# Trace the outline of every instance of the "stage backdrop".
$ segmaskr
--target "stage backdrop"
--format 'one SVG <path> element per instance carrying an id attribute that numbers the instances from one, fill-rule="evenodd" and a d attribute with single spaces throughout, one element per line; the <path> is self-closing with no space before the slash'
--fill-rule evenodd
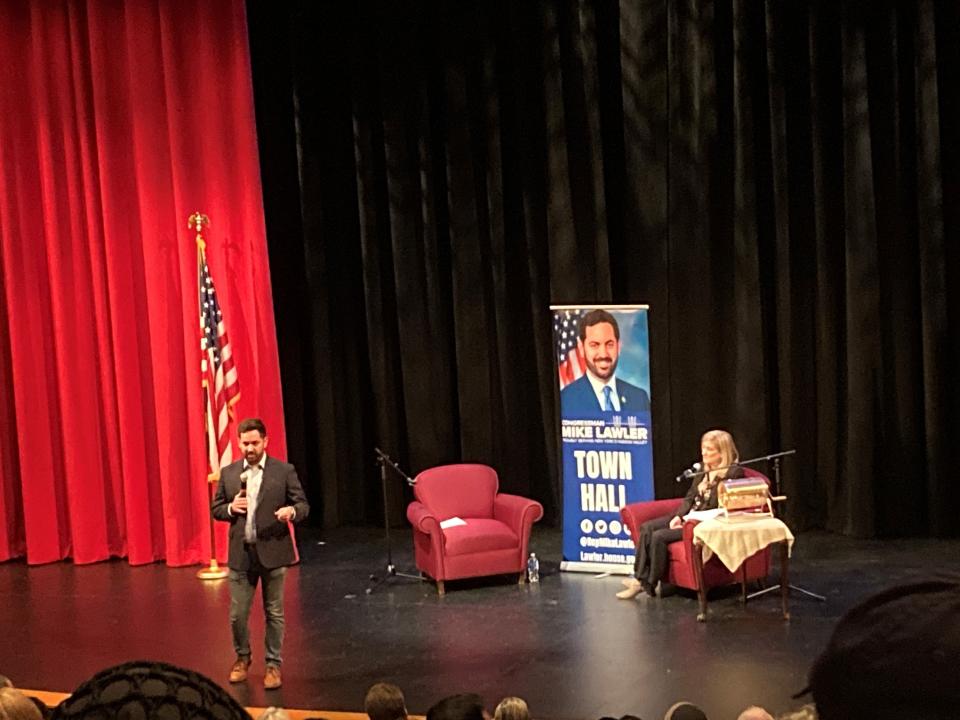
<path id="1" fill-rule="evenodd" d="M 241 387 L 239 414 L 262 414 L 270 432 L 272 454 L 285 456 L 284 427 L 257 155 L 244 5 L 238 0 L 105 3 L 10 1 L 0 3 L 0 482 L 0 561 L 25 555 L 31 564 L 68 558 L 85 563 L 121 555 L 138 564 L 164 559 L 174 566 L 208 559 L 208 515 L 200 369 L 196 247 L 186 219 L 195 209 L 209 214 L 208 257 L 230 335 Z"/>
<path id="2" fill-rule="evenodd" d="M 952 282 L 960 257 L 960 4 L 931 2 L 738 2 L 702 0 L 438 2 L 434 0 L 266 3 L 248 4 L 266 211 L 274 269 L 289 281 L 275 291 L 290 445 L 322 481 L 325 523 L 381 522 L 383 504 L 371 446 L 387 448 L 411 471 L 462 458 L 496 465 L 503 489 L 541 499 L 551 524 L 559 517 L 556 374 L 546 305 L 579 302 L 649 301 L 658 497 L 681 492 L 672 477 L 697 454 L 705 429 L 727 427 L 746 456 L 796 447 L 796 457 L 784 463 L 785 516 L 793 529 L 817 526 L 852 535 L 947 535 L 960 533 L 953 447 L 960 418 L 960 282 Z M 391 507 L 399 523 L 403 508 L 398 487 Z"/>
<path id="3" fill-rule="evenodd" d="M 633 564 L 634 545 L 620 519 L 619 510 L 626 504 L 654 498 L 647 306 L 552 306 L 554 337 L 557 352 L 560 395 L 560 439 L 563 475 L 563 570 L 621 570 Z"/>

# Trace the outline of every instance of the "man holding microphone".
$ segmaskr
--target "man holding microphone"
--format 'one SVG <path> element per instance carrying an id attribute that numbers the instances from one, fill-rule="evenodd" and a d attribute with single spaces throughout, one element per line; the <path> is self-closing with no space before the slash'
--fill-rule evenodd
<path id="1" fill-rule="evenodd" d="M 258 417 L 242 420 L 238 427 L 239 444 L 244 458 L 223 468 L 211 509 L 214 519 L 230 523 L 228 561 L 231 602 L 230 620 L 236 659 L 230 671 L 229 682 L 245 682 L 251 661 L 248 625 L 249 613 L 258 582 L 262 582 L 266 625 L 265 637 L 266 663 L 264 687 L 272 690 L 281 686 L 281 654 L 284 629 L 283 587 L 287 567 L 296 561 L 296 553 L 288 523 L 304 521 L 310 510 L 294 466 L 265 455 L 268 440 L 264 423 Z"/>

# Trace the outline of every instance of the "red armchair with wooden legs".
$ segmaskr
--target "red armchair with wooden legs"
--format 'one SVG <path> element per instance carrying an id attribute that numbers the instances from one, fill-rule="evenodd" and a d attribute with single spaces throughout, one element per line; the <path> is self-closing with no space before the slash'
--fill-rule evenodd
<path id="1" fill-rule="evenodd" d="M 444 581 L 449 580 L 511 573 L 518 574 L 520 582 L 524 580 L 529 539 L 533 523 L 542 518 L 543 510 L 541 503 L 518 496 L 498 492 L 498 475 L 492 467 L 478 464 L 453 464 L 425 470 L 418 475 L 414 487 L 415 500 L 407 507 L 407 517 L 413 527 L 416 566 L 423 573 L 436 581 L 439 594 L 444 595 Z M 455 517 L 462 519 L 466 524 L 440 529 L 440 522 Z"/>
<path id="2" fill-rule="evenodd" d="M 704 592 L 714 587 L 740 583 L 743 598 L 745 598 L 747 582 L 765 579 L 770 573 L 771 551 L 767 548 L 747 559 L 735 573 L 728 570 L 717 557 L 713 557 L 703 565 Z M 668 568 L 663 581 L 694 591 L 699 591 L 693 560 L 693 530 L 698 522 L 690 520 L 683 523 L 681 540 L 670 544 L 668 548 Z M 628 528 L 635 544 L 639 542 L 639 528 L 644 522 L 673 513 L 679 508 L 682 498 L 633 503 L 621 508 L 621 517 Z M 750 468 L 744 468 L 745 476 L 763 478 L 769 485 L 769 479 L 761 473 Z"/>

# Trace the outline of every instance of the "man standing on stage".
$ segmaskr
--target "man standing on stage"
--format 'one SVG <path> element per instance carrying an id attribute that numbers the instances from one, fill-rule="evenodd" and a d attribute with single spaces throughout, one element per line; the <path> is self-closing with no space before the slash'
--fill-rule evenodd
<path id="1" fill-rule="evenodd" d="M 214 519 L 230 523 L 228 564 L 231 601 L 230 618 L 233 642 L 237 657 L 231 669 L 229 680 L 233 683 L 246 681 L 251 659 L 248 620 L 257 583 L 262 581 L 266 624 L 265 640 L 266 664 L 264 687 L 272 690 L 281 686 L 281 653 L 284 629 L 283 586 L 287 567 L 295 562 L 296 554 L 288 523 L 304 521 L 310 510 L 294 466 L 265 455 L 268 440 L 264 423 L 258 417 L 242 420 L 238 427 L 239 444 L 244 458 L 222 469 L 219 484 L 212 505 Z"/>

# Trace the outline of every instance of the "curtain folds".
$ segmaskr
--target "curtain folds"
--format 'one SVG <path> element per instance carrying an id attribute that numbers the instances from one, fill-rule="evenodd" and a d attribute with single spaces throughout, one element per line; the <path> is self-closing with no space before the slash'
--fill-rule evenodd
<path id="1" fill-rule="evenodd" d="M 960 388 L 947 378 L 960 359 L 960 292 L 950 280 L 957 263 L 958 15 L 956 8 L 940 3 L 659 0 L 613 3 L 576 0 L 393 3 L 364 0 L 348 8 L 299 3 L 287 16 L 250 7 L 255 94 L 260 136 L 273 263 L 305 260 L 303 304 L 277 304 L 334 337 L 285 360 L 284 374 L 296 388 L 315 382 L 316 407 L 290 415 L 321 474 L 326 522 L 374 522 L 383 514 L 374 470 L 355 470 L 375 443 L 396 454 L 411 471 L 463 458 L 497 466 L 505 488 L 542 499 L 549 519 L 558 519 L 557 399 L 547 306 L 552 302 L 646 302 L 650 304 L 654 446 L 658 495 L 676 493 L 670 478 L 697 452 L 698 435 L 714 425 L 732 429 L 745 457 L 796 447 L 797 456 L 783 462 L 788 521 L 861 536 L 956 534 L 957 484 L 949 481 L 951 431 L 960 419 Z M 277 210 L 296 189 L 302 227 L 282 225 Z M 392 517 L 400 518 L 402 492 L 391 484 Z M 333 407 L 335 422 L 316 422 Z"/>
<path id="2" fill-rule="evenodd" d="M 134 564 L 163 560 L 174 566 L 206 561 L 210 554 L 197 301 L 197 249 L 185 220 L 198 209 L 210 216 L 207 251 L 240 375 L 240 413 L 262 414 L 272 435 L 271 450 L 284 454 L 284 429 L 254 123 L 245 12 L 239 1 L 103 3 L 74 1 L 54 3 L 18 1 L 0 4 L 0 284 L 0 517 L 0 560 L 24 556 L 32 564 L 71 558 L 79 564 L 121 555 Z"/>

